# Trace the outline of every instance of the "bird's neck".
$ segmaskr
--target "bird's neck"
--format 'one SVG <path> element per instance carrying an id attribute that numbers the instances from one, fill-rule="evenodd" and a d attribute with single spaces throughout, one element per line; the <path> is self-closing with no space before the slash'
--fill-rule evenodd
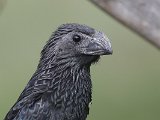
<path id="1" fill-rule="evenodd" d="M 70 104 L 67 102 L 73 102 L 72 105 L 74 105 L 78 104 L 83 101 L 87 104 L 91 101 L 91 90 L 92 86 L 90 76 L 90 72 L 89 68 L 85 66 L 81 67 L 77 66 L 71 67 L 70 66 L 61 68 L 63 66 L 56 66 L 58 67 L 54 69 L 50 72 L 54 75 L 52 79 L 51 89 L 53 90 L 53 95 L 57 95 L 53 97 L 55 98 L 54 102 L 57 100 L 61 99 L 61 102 L 65 102 L 63 103 L 67 105 Z"/>
<path id="2" fill-rule="evenodd" d="M 48 86 L 47 85 L 50 98 L 50 100 L 53 104 L 53 108 L 58 109 L 63 109 L 64 111 L 68 110 L 67 112 L 71 114 L 77 111 L 78 111 L 77 116 L 81 116 L 85 114 L 87 115 L 89 111 L 89 110 L 88 106 L 91 101 L 92 87 L 92 85 L 90 77 L 90 66 L 82 66 L 78 65 L 70 66 L 70 64 L 66 63 L 64 64 L 54 64 L 53 66 L 48 64 L 44 69 L 45 72 L 43 76 L 45 76 L 45 80 L 46 78 L 50 79 Z"/>

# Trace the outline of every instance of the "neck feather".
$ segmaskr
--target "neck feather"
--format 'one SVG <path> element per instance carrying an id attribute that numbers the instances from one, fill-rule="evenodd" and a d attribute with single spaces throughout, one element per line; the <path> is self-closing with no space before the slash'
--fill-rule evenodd
<path id="1" fill-rule="evenodd" d="M 91 102 L 92 86 L 91 80 L 90 77 L 90 66 L 82 66 L 74 64 L 71 67 L 71 64 L 62 62 L 61 64 L 49 64 L 43 65 L 46 67 L 40 68 L 37 70 L 37 74 L 38 78 L 36 81 L 36 86 L 39 87 L 38 83 L 45 83 L 45 87 L 43 84 L 42 90 L 43 89 L 45 88 L 45 92 L 46 90 L 48 94 L 47 100 L 48 99 L 55 109 L 60 109 L 66 111 L 66 109 L 68 113 L 72 114 L 72 112 L 77 112 L 78 110 L 78 113 L 76 113 L 76 116 L 82 117 L 82 115 L 86 114 L 86 117 L 89 111 L 89 103 Z M 48 98 L 49 96 L 49 100 Z"/>

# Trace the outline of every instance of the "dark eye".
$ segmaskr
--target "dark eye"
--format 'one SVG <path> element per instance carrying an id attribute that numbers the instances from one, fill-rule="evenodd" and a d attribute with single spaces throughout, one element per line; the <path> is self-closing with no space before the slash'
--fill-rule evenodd
<path id="1" fill-rule="evenodd" d="M 73 37 L 73 41 L 76 42 L 82 41 L 81 40 L 81 36 L 77 35 L 74 35 Z"/>

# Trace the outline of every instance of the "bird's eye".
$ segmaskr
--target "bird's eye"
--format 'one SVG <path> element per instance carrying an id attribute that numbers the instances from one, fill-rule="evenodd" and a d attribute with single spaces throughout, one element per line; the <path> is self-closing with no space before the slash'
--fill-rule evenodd
<path id="1" fill-rule="evenodd" d="M 81 37 L 78 35 L 74 35 L 73 37 L 73 41 L 76 42 L 77 42 L 81 41 Z"/>

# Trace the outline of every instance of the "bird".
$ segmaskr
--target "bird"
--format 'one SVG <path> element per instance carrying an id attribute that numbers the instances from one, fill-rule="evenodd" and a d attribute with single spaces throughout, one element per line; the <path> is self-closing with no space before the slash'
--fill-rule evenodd
<path id="1" fill-rule="evenodd" d="M 90 66 L 98 61 L 102 55 L 111 55 L 113 52 L 110 41 L 104 33 L 93 28 L 83 24 L 73 23 L 66 23 L 59 26 L 52 34 L 46 44 L 42 49 L 40 58 L 39 63 L 35 72 L 22 92 L 16 102 L 11 108 L 3 120 L 86 120 L 87 116 L 89 113 L 89 105 L 92 100 L 92 85 L 90 71 Z"/>

